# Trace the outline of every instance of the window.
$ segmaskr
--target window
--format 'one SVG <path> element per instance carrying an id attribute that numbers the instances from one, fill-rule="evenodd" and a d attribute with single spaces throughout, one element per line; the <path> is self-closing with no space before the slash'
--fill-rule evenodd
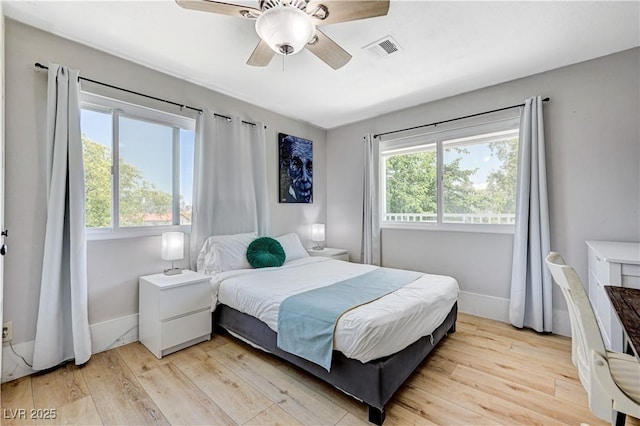
<path id="1" fill-rule="evenodd" d="M 491 225 L 497 232 L 512 230 L 515 220 L 518 138 L 518 119 L 511 119 L 502 121 L 448 130 L 402 139 L 381 142 L 380 149 L 382 227 L 413 226 L 433 228 L 470 230 L 477 227 L 486 232 Z"/>
<path id="2" fill-rule="evenodd" d="M 159 227 L 167 227 L 191 224 L 191 213 L 195 133 L 195 120 L 188 118 L 84 93 L 82 98 L 81 123 L 85 173 L 86 199 L 86 226 L 96 233 L 121 233 L 126 230 L 127 236 L 134 231 L 151 230 L 156 233 Z"/>

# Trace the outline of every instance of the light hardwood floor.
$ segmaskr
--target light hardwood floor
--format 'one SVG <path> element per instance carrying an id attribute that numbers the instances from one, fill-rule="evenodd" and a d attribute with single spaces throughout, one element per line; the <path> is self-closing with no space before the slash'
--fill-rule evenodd
<path id="1" fill-rule="evenodd" d="M 191 425 L 199 424 L 260 425 L 275 424 L 368 425 L 366 406 L 288 364 L 225 335 L 216 335 L 213 339 L 158 360 L 138 342 L 95 355 L 81 369 L 70 364 L 47 373 L 23 378 L 2 385 L 2 425 L 33 424 L 34 420 L 10 419 L 23 408 L 30 417 L 31 409 L 56 409 L 55 421 L 38 421 L 34 423 L 89 424 L 158 424 Z M 522 331 L 500 322 L 459 314 L 457 333 L 447 336 L 435 351 L 409 379 L 388 405 L 386 425 L 487 425 L 491 424 L 514 425 L 601 425 L 606 424 L 589 413 L 586 396 L 570 359 L 570 340 L 561 336 L 539 335 L 530 331 Z M 640 420 L 628 418 L 627 425 L 640 426 Z"/>

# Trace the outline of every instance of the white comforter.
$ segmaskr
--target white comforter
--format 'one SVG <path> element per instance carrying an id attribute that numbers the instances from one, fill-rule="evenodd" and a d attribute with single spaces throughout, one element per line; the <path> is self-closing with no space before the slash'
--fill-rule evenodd
<path id="1" fill-rule="evenodd" d="M 446 317 L 458 297 L 458 285 L 453 277 L 426 274 L 411 284 L 381 298 L 346 312 L 338 321 L 334 337 L 334 348 L 348 357 L 365 362 L 398 352 L 423 336 L 430 335 Z M 258 318 L 277 332 L 279 307 L 281 302 L 290 295 L 329 285 L 374 270 L 375 266 L 358 264 L 317 257 L 310 257 L 291 261 L 279 268 L 245 269 L 219 273 L 212 276 L 214 306 L 218 302 Z"/>

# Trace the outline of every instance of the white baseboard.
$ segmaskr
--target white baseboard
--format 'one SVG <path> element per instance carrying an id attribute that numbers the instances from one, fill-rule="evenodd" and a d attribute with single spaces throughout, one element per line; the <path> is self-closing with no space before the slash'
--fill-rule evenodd
<path id="1" fill-rule="evenodd" d="M 20 357 L 21 355 L 31 365 L 33 361 L 33 356 L 34 340 L 25 342 L 19 343 L 12 345 L 16 353 L 15 355 L 10 346 L 7 342 L 2 345 L 2 371 L 1 382 L 3 383 L 35 373 Z"/>
<path id="2" fill-rule="evenodd" d="M 458 302 L 458 307 L 461 312 L 481 317 L 509 323 L 509 299 L 501 298 L 468 292 L 460 291 Z"/>
<path id="3" fill-rule="evenodd" d="M 459 296 L 458 305 L 460 312 L 504 322 L 509 324 L 509 299 L 500 298 L 496 297 L 461 291 Z M 553 333 L 569 337 L 571 336 L 570 319 L 567 311 L 554 309 L 553 314 Z"/>
<path id="4" fill-rule="evenodd" d="M 93 354 L 105 351 L 116 347 L 125 345 L 133 342 L 138 341 L 138 313 L 90 325 L 92 349 Z"/>
<path id="5" fill-rule="evenodd" d="M 90 325 L 92 352 L 94 354 L 123 345 L 134 342 L 138 340 L 138 314 L 133 314 L 115 319 L 93 324 Z M 2 372 L 1 381 L 2 383 L 20 378 L 36 372 L 28 367 L 23 360 L 12 351 L 8 343 L 2 345 Z M 29 364 L 32 364 L 33 355 L 34 341 L 32 340 L 13 345 L 15 352 L 26 359 Z"/>

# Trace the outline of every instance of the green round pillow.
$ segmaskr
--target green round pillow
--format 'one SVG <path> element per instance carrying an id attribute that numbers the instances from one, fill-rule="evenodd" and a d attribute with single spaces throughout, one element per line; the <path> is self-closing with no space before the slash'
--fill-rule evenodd
<path id="1" fill-rule="evenodd" d="M 285 251 L 280 243 L 275 239 L 267 237 L 260 237 L 249 244 L 247 251 L 246 256 L 250 265 L 255 268 L 274 267 L 278 267 L 284 264 L 286 257 Z"/>

